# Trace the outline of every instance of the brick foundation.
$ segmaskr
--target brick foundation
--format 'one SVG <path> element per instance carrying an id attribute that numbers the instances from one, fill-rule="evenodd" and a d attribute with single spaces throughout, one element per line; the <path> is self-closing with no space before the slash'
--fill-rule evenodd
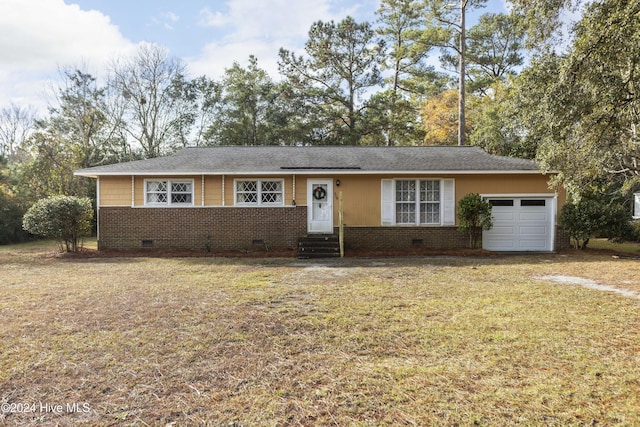
<path id="1" fill-rule="evenodd" d="M 234 250 L 264 248 L 295 248 L 299 238 L 307 235 L 307 208 L 303 206 L 278 208 L 248 208 L 230 207 L 208 208 L 152 208 L 102 207 L 99 213 L 99 249 L 135 249 L 147 246 L 160 249 L 221 250 Z M 456 227 L 344 227 L 345 248 L 396 249 L 419 247 L 438 249 L 467 248 L 469 243 L 467 234 L 458 231 Z M 569 248 L 569 236 L 559 227 L 556 231 L 555 250 Z"/>
<path id="2" fill-rule="evenodd" d="M 295 248 L 299 237 L 306 235 L 306 207 L 264 208 L 239 208 L 235 207 L 213 208 L 152 208 L 102 207 L 99 213 L 99 249 L 133 249 L 143 247 L 143 241 L 151 248 L 204 250 L 208 247 L 212 250 L 226 250 L 249 249 L 259 247 Z"/>
<path id="3" fill-rule="evenodd" d="M 395 249 L 409 248 L 417 246 L 436 249 L 465 248 L 469 246 L 469 239 L 467 234 L 459 232 L 456 227 L 345 227 L 344 232 L 345 247 L 350 248 Z"/>

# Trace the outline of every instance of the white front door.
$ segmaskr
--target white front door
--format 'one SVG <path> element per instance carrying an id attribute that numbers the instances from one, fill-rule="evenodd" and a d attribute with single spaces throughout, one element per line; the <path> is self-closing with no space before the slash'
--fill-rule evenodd
<path id="1" fill-rule="evenodd" d="M 333 233 L 333 181 L 330 179 L 309 179 L 307 183 L 308 228 L 308 233 Z"/>

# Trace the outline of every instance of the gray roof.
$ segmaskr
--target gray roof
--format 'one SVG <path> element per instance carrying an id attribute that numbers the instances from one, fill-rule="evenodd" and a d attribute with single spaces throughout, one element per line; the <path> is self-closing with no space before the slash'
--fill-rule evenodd
<path id="1" fill-rule="evenodd" d="M 96 177 L 103 175 L 168 175 L 209 174 L 316 174 L 332 172 L 348 173 L 430 173 L 434 172 L 467 173 L 537 173 L 539 168 L 535 162 L 529 160 L 491 155 L 477 147 L 462 146 L 391 147 L 313 146 L 300 147 L 294 146 L 218 146 L 210 147 L 185 148 L 170 156 L 89 168 L 76 171 L 77 175 Z"/>

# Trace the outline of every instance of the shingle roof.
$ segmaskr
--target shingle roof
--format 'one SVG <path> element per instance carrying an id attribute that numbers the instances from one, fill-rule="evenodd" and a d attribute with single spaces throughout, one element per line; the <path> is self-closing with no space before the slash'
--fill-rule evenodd
<path id="1" fill-rule="evenodd" d="M 342 173 L 397 173 L 436 172 L 467 173 L 475 172 L 494 173 L 514 172 L 519 173 L 538 173 L 538 164 L 529 160 L 491 155 L 477 147 L 466 146 L 386 147 L 319 146 L 307 147 L 283 146 L 221 146 L 211 147 L 185 148 L 170 156 L 89 168 L 76 171 L 77 175 L 96 177 L 102 175 L 136 175 L 237 174 L 274 174 L 325 173 L 338 170 Z"/>

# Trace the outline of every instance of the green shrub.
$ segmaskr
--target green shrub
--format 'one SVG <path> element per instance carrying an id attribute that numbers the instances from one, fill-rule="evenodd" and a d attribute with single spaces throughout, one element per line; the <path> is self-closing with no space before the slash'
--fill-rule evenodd
<path id="1" fill-rule="evenodd" d="M 475 193 L 471 193 L 466 195 L 459 201 L 457 219 L 458 217 L 458 230 L 469 234 L 470 248 L 477 248 L 482 235 L 482 231 L 491 229 L 493 225 L 491 214 L 492 206 L 488 201 L 483 200 L 479 194 Z"/>
<path id="2" fill-rule="evenodd" d="M 602 199 L 588 197 L 590 198 L 583 198 L 577 203 L 568 203 L 562 207 L 560 218 L 560 222 L 571 238 L 575 248 L 585 250 L 591 237 L 598 236 L 606 237 L 612 240 L 622 241 L 631 234 L 630 223 L 630 216 L 628 210 L 621 205 L 613 204 L 609 204 Z"/>
<path id="3" fill-rule="evenodd" d="M 635 220 L 631 222 L 630 227 L 631 229 L 629 239 L 633 241 L 640 242 L 640 220 Z"/>
<path id="4" fill-rule="evenodd" d="M 59 240 L 61 250 L 74 253 L 80 249 L 79 242 L 82 237 L 90 235 L 93 215 L 93 211 L 90 199 L 71 196 L 55 196 L 37 201 L 23 217 L 23 228 L 30 233 Z"/>
<path id="5" fill-rule="evenodd" d="M 0 245 L 22 242 L 29 239 L 30 235 L 22 229 L 22 220 L 25 210 L 16 198 L 10 192 L 6 191 L 0 185 Z"/>

